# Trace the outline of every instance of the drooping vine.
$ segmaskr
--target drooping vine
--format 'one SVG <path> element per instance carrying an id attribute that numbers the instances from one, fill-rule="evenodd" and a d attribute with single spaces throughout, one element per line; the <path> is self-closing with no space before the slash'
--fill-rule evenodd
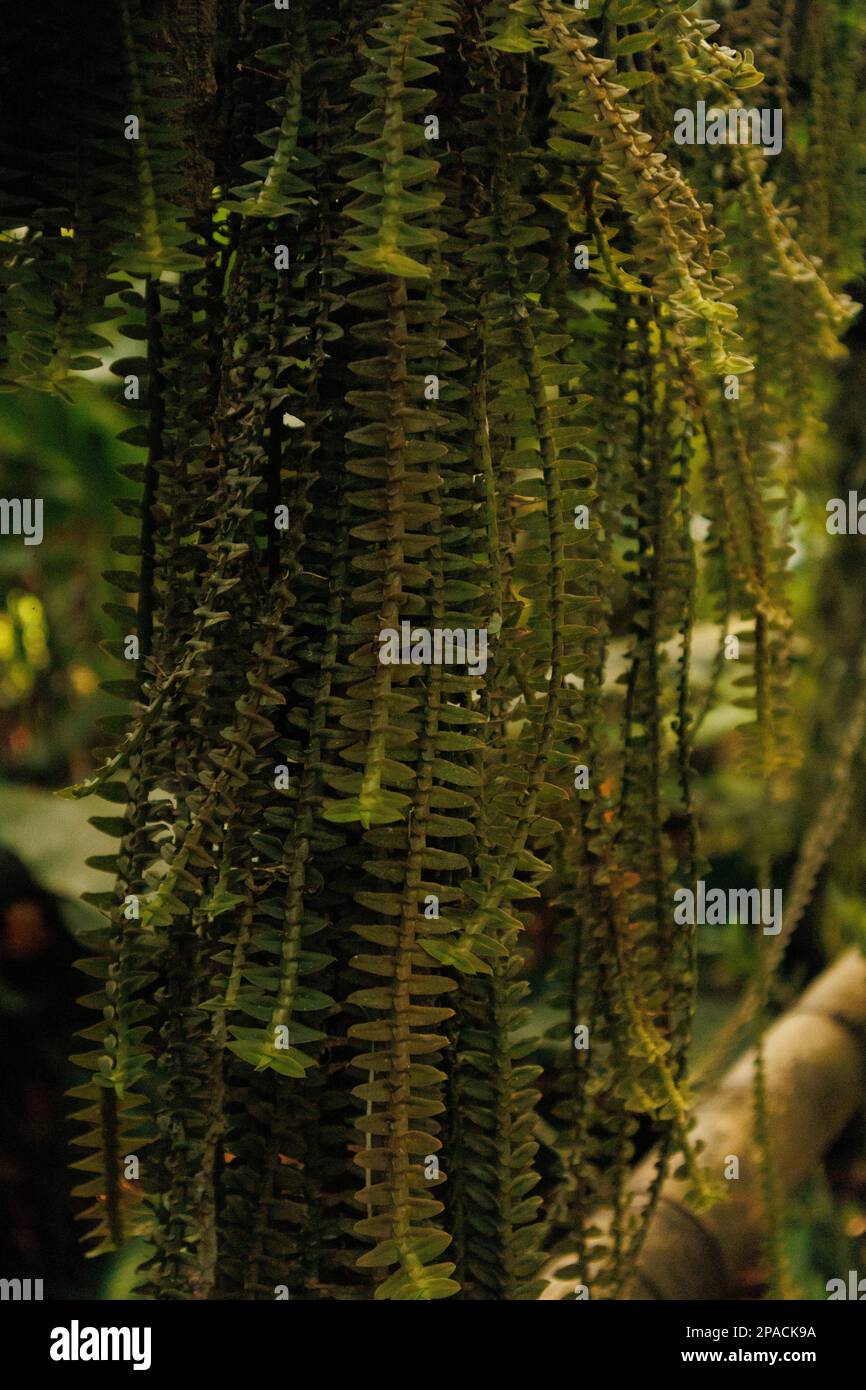
<path id="1" fill-rule="evenodd" d="M 64 89 L 74 121 L 33 124 L 31 181 L 8 150 L 0 190 L 0 385 L 73 396 L 104 368 L 127 418 L 127 531 L 115 540 L 119 676 L 105 688 L 125 701 L 102 763 L 70 793 L 113 803 L 93 820 L 113 845 L 93 862 L 114 884 L 92 899 L 106 920 L 82 966 L 97 982 L 80 1087 L 85 1211 L 98 1252 L 146 1235 L 140 1291 L 163 1298 L 535 1299 L 544 1250 L 574 1254 L 573 1281 L 601 1297 L 626 1295 L 666 1174 L 681 1166 L 698 1210 L 720 1195 L 691 1136 L 689 1069 L 698 963 L 698 929 L 674 920 L 674 893 L 706 874 L 694 781 L 696 737 L 726 688 L 729 641 L 739 644 L 732 690 L 744 765 L 769 799 L 787 769 L 792 635 L 789 577 L 801 459 L 821 405 L 813 358 L 832 361 L 852 311 L 843 285 L 856 267 L 864 108 L 853 96 L 861 33 L 827 3 L 797 37 L 786 6 L 756 2 L 728 15 L 730 48 L 702 8 L 672 0 L 420 0 L 200 6 L 210 19 L 196 35 L 165 0 L 88 6 Z M 780 158 L 731 142 L 700 149 L 673 139 L 675 113 L 700 101 L 734 112 L 759 99 L 803 124 Z M 534 980 L 528 944 L 546 913 L 556 940 L 548 981 L 555 1021 L 540 1039 L 525 1004 Z M 781 951 L 763 942 L 736 1030 L 769 1005 Z M 713 615 L 714 654 L 703 690 L 694 676 L 697 613 Z M 798 907 L 826 845 L 813 835 L 794 883 Z M 760 887 L 772 883 L 772 847 L 755 832 Z M 654 1144 L 652 1179 L 635 1190 L 635 1158 Z M 852 97 L 849 115 L 829 114 L 833 82 Z M 772 1149 L 758 1074 L 758 1139 Z"/>

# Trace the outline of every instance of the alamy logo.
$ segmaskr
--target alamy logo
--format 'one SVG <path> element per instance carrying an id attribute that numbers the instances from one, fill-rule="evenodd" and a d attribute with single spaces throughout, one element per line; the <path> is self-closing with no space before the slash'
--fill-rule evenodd
<path id="1" fill-rule="evenodd" d="M 834 535 L 866 535 L 866 498 L 860 499 L 856 491 L 848 491 L 847 500 L 842 498 L 833 498 L 826 503 L 827 519 L 825 524 L 827 532 Z"/>
<path id="2" fill-rule="evenodd" d="M 413 628 L 410 622 L 403 621 L 399 632 L 392 628 L 383 629 L 379 634 L 379 660 L 381 664 L 466 665 L 471 675 L 483 675 L 487 668 L 487 629 L 433 629 Z"/>
<path id="3" fill-rule="evenodd" d="M 50 1358 L 55 1361 L 132 1361 L 134 1370 L 148 1370 L 151 1365 L 151 1327 L 80 1327 L 78 1320 L 73 1319 L 69 1327 L 56 1326 L 51 1333 Z"/>
<path id="4" fill-rule="evenodd" d="M 674 141 L 680 145 L 695 145 L 744 144 L 761 145 L 766 155 L 778 155 L 782 149 L 783 135 L 783 111 L 778 108 L 731 108 L 727 110 L 714 107 L 707 109 L 706 102 L 699 100 L 694 111 L 688 108 L 680 108 L 675 113 Z"/>
<path id="5" fill-rule="evenodd" d="M 782 928 L 782 890 L 756 889 L 713 889 L 707 892 L 705 881 L 697 882 L 696 893 L 689 889 L 678 889 L 674 895 L 675 908 L 674 919 L 675 924 L 724 925 L 734 923 L 754 925 L 763 924 L 764 935 L 777 935 Z"/>
<path id="6" fill-rule="evenodd" d="M 9 499 L 1 498 L 0 503 L 0 535 L 10 535 L 23 536 L 25 545 L 40 545 L 43 538 L 43 499 Z"/>
<path id="7" fill-rule="evenodd" d="M 43 1279 L 9 1279 L 1 1278 L 0 1283 L 0 1301 L 38 1301 L 43 1299 Z"/>
<path id="8" fill-rule="evenodd" d="M 828 1301 L 843 1300 L 866 1301 L 866 1278 L 858 1278 L 858 1271 L 849 1270 L 847 1283 L 841 1278 L 835 1278 L 828 1280 L 825 1286 L 828 1296 Z"/>

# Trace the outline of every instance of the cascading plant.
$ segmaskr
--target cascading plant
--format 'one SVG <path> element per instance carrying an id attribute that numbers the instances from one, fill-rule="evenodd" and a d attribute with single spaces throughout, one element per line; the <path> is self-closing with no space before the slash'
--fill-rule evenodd
<path id="1" fill-rule="evenodd" d="M 752 5 L 736 13 L 738 49 L 714 43 L 715 24 L 689 0 L 589 0 L 588 10 L 554 0 L 293 0 L 292 6 L 96 0 L 72 27 L 63 5 L 47 0 L 38 21 L 64 120 L 10 118 L 2 163 L 2 387 L 71 394 L 103 381 L 129 412 L 130 530 L 117 538 L 119 695 L 130 713 L 109 721 L 105 764 L 70 794 L 114 803 L 93 822 L 113 843 L 96 862 L 114 884 L 91 899 L 105 916 L 81 968 L 95 978 L 79 1140 L 92 1253 L 147 1238 L 138 1291 L 153 1298 L 439 1299 L 535 1299 L 545 1254 L 577 1250 L 574 1278 L 598 1296 L 624 1295 L 665 1173 L 684 1164 L 698 1209 L 721 1195 L 690 1137 L 688 1067 L 696 985 L 696 936 L 673 926 L 673 892 L 702 873 L 692 758 L 695 731 L 716 699 L 726 635 L 735 627 L 741 647 L 737 689 L 753 778 L 766 789 L 786 755 L 791 500 L 798 460 L 820 404 L 820 358 L 832 358 L 852 307 L 840 287 L 859 262 L 857 221 L 840 210 L 861 194 L 862 105 L 830 174 L 823 149 L 828 76 L 849 81 L 860 49 L 843 0 L 823 6 L 802 43 L 750 29 Z M 672 140 L 675 109 L 701 100 L 733 108 L 766 92 L 802 136 L 774 167 L 755 149 L 678 147 Z M 526 931 L 539 907 L 553 914 L 558 944 L 550 983 L 561 1021 L 544 1045 L 529 1026 Z M 693 690 L 691 652 L 697 611 L 716 617 L 720 651 L 708 691 Z M 639 1131 L 658 1141 L 656 1178 L 647 1193 L 628 1186 Z M 383 661 L 384 634 L 409 628 L 411 659 Z M 422 633 L 448 638 L 451 663 L 424 658 Z M 756 834 L 756 873 L 768 883 L 770 851 Z M 140 1157 L 140 1179 L 123 1177 L 129 1154 Z M 12 50 L 29 41 L 16 17 Z"/>

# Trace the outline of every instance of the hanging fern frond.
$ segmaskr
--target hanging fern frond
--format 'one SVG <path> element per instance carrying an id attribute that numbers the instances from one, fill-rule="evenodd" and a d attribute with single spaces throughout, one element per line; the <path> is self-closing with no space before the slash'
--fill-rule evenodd
<path id="1" fill-rule="evenodd" d="M 570 1275 L 592 1298 L 627 1298 L 668 1174 L 683 1173 L 698 1214 L 720 1194 L 691 1128 L 691 1053 L 699 958 L 697 925 L 676 923 L 673 895 L 712 871 L 703 857 L 702 741 L 722 722 L 761 811 L 747 837 L 758 883 L 772 884 L 776 817 L 792 786 L 795 565 L 804 537 L 800 501 L 833 366 L 854 308 L 846 290 L 862 270 L 862 27 L 842 0 L 813 7 L 801 33 L 778 0 L 700 8 L 647 0 L 572 5 L 552 0 L 294 0 L 290 7 L 133 0 L 90 6 L 63 62 L 64 9 L 53 1 L 34 22 L 65 118 L 17 113 L 26 95 L 16 77 L 4 102 L 0 196 L 0 388 L 75 397 L 97 378 L 124 411 L 122 526 L 113 546 L 110 654 L 124 663 L 105 687 L 126 709 L 105 719 L 97 766 L 65 794 L 103 797 L 114 812 L 92 818 L 109 847 L 90 861 L 113 885 L 89 897 L 105 919 L 81 968 L 95 980 L 78 1087 L 82 1185 L 95 1253 L 146 1237 L 138 1292 L 166 1299 L 533 1300 L 543 1291 L 542 1250 L 570 1256 Z M 785 149 L 680 147 L 673 126 L 684 101 L 742 111 L 754 92 L 784 111 Z M 759 1043 L 782 950 L 760 938 L 726 1051 L 751 1022 Z M 799 915 L 830 841 L 815 830 L 791 886 Z M 759 1067 L 756 1130 L 773 1215 L 772 1134 Z M 21 16 L 9 21 L 14 52 L 28 51 Z M 648 1179 L 636 1187 L 635 1161 L 652 1145 Z"/>

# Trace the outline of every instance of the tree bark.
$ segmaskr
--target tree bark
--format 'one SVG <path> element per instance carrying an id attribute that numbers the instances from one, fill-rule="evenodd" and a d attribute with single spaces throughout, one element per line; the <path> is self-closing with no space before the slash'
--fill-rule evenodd
<path id="1" fill-rule="evenodd" d="M 638 1299 L 701 1300 L 734 1298 L 739 1275 L 760 1255 L 764 1223 L 753 1108 L 754 1049 L 748 1052 L 734 1065 L 716 1090 L 697 1106 L 694 1136 L 706 1144 L 699 1161 L 721 1179 L 730 1155 L 739 1158 L 739 1178 L 728 1181 L 729 1197 L 698 1217 L 684 1203 L 685 1181 L 668 1178 L 649 1226 L 631 1296 Z M 766 1083 L 775 1175 L 780 1197 L 789 1196 L 815 1167 L 863 1101 L 866 1090 L 866 958 L 852 948 L 816 979 L 797 1004 L 769 1029 L 765 1039 Z M 554 1300 L 574 1296 L 574 1281 L 557 1279 L 557 1271 L 575 1260 L 572 1254 L 551 1259 L 543 1272 L 551 1282 L 540 1298 Z M 635 1191 L 646 1191 L 654 1173 L 654 1155 L 650 1155 L 635 1171 Z"/>

